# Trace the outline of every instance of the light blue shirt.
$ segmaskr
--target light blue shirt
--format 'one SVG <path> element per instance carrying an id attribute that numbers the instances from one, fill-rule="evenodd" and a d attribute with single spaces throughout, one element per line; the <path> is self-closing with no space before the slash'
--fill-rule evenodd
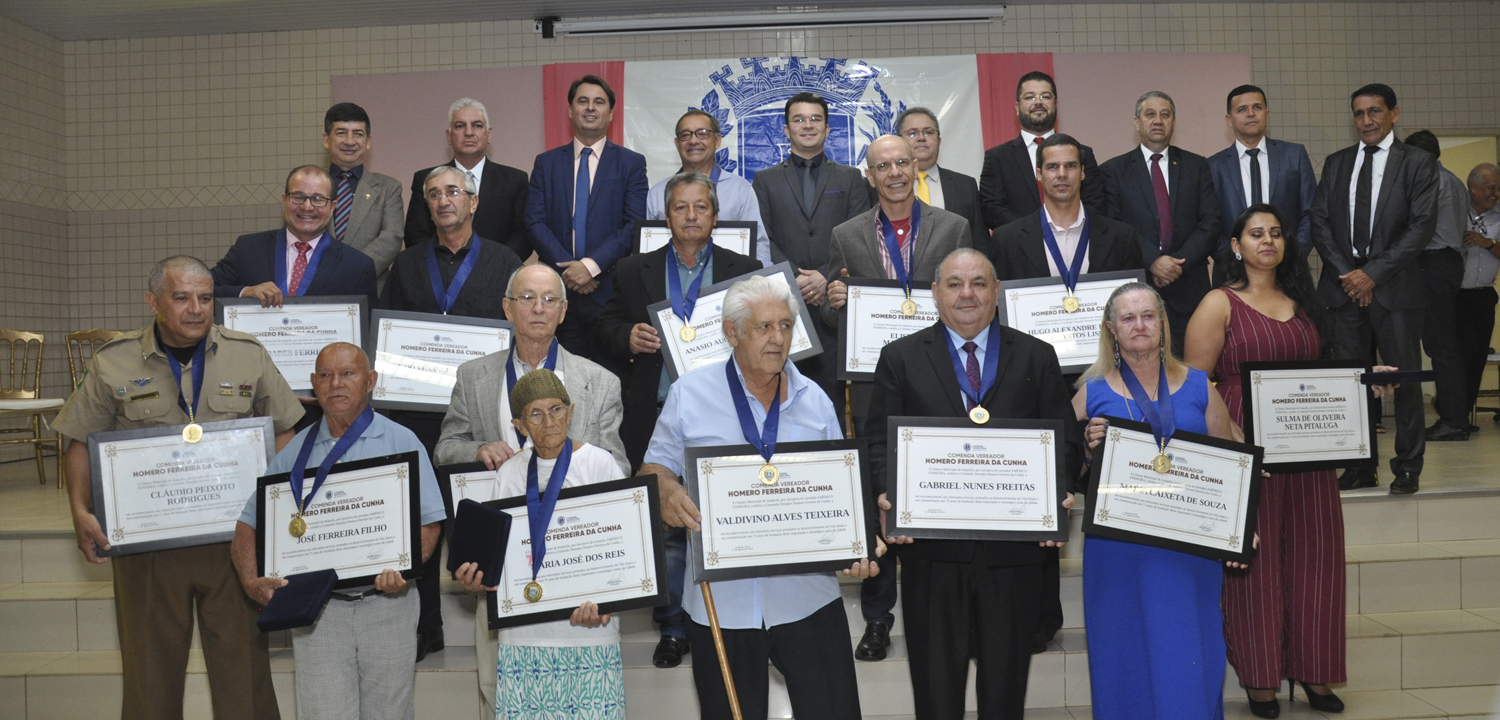
<path id="1" fill-rule="evenodd" d="M 747 444 L 731 397 L 723 363 L 715 363 L 684 374 L 671 387 L 643 461 L 662 465 L 682 477 L 687 447 Z M 761 629 L 798 621 L 841 597 L 834 573 L 806 574 L 713 582 L 715 604 L 720 626 L 733 629 Z M 791 442 L 841 439 L 839 418 L 826 394 L 815 383 L 805 378 L 790 361 L 783 368 L 789 385 L 788 400 L 781 405 L 777 442 Z M 683 592 L 683 606 L 693 620 L 703 626 L 709 623 L 700 592 Z M 745 390 L 757 427 L 764 424 L 766 413 L 759 400 Z M 691 567 L 685 574 L 684 587 L 692 587 Z M 735 365 L 743 387 L 743 375 Z"/>
<path id="2" fill-rule="evenodd" d="M 412 431 L 376 413 L 371 424 L 351 446 L 340 461 L 344 462 L 413 451 L 419 452 L 420 523 L 424 525 L 444 521 L 447 514 L 431 463 L 427 453 Z M 338 439 L 330 436 L 326 417 L 315 426 L 303 429 L 270 462 L 265 474 L 270 475 L 290 472 L 296 461 L 297 455 L 307 434 L 315 429 L 318 435 L 309 458 L 309 466 L 315 466 L 327 456 Z M 257 524 L 258 496 L 258 492 L 251 494 L 239 520 L 253 529 Z M 309 490 L 313 479 L 309 472 L 304 491 Z"/>
<path id="3" fill-rule="evenodd" d="M 720 208 L 717 220 L 722 221 L 752 221 L 757 223 L 757 237 L 753 256 L 766 267 L 771 266 L 770 243 L 765 225 L 761 218 L 759 202 L 750 183 L 736 174 L 716 170 L 719 177 L 715 179 Z M 670 177 L 651 187 L 647 195 L 646 218 L 652 220 L 666 220 L 665 205 L 665 189 Z"/>
<path id="4" fill-rule="evenodd" d="M 985 365 L 985 360 L 987 349 L 988 334 L 992 328 L 988 324 L 973 340 L 977 346 L 975 353 L 977 362 L 982 371 Z M 957 352 L 961 364 L 967 364 L 967 352 L 962 347 L 967 341 L 948 326 L 944 325 L 950 341 Z M 969 385 L 967 375 L 961 375 L 956 378 L 961 390 L 961 401 L 967 398 L 963 391 L 965 388 L 972 389 Z"/>

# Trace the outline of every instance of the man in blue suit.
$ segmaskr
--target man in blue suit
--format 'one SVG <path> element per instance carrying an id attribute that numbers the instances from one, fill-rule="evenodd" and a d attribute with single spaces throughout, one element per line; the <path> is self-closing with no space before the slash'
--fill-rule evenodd
<path id="1" fill-rule="evenodd" d="M 648 185 L 645 157 L 606 139 L 616 98 L 606 80 L 589 74 L 573 82 L 569 89 L 569 116 L 575 133 L 574 141 L 536 156 L 524 218 L 539 258 L 557 269 L 569 291 L 585 296 L 570 304 L 568 316 L 556 331 L 558 341 L 572 353 L 604 363 L 605 353 L 591 351 L 589 328 L 613 293 L 613 269 L 617 261 L 631 253 L 634 222 L 644 218 Z"/>
<path id="2" fill-rule="evenodd" d="M 376 269 L 370 257 L 350 246 L 332 238 L 327 232 L 334 210 L 333 182 L 326 168 L 305 164 L 288 175 L 282 200 L 285 224 L 283 228 L 240 236 L 226 254 L 211 270 L 215 297 L 253 297 L 264 307 L 280 307 L 285 296 L 364 295 L 373 309 L 376 305 Z"/>
<path id="3" fill-rule="evenodd" d="M 1311 246 L 1309 209 L 1316 191 L 1317 179 L 1304 145 L 1266 138 L 1269 116 L 1268 101 L 1264 91 L 1255 85 L 1241 85 L 1230 91 L 1226 101 L 1226 122 L 1237 139 L 1234 144 L 1208 159 L 1221 210 L 1220 235 L 1215 255 L 1213 285 L 1217 288 L 1221 283 L 1230 245 L 1229 235 L 1239 214 L 1252 203 L 1267 202 L 1276 207 L 1288 221 L 1296 224 L 1295 237 L 1305 258 Z"/>

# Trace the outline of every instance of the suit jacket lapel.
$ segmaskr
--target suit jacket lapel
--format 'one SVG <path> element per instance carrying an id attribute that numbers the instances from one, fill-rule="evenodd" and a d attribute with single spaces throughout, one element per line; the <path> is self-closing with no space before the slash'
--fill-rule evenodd
<path id="1" fill-rule="evenodd" d="M 1233 210 L 1233 216 L 1237 217 L 1246 207 L 1246 190 L 1240 168 L 1239 150 L 1237 145 L 1231 145 L 1228 151 L 1229 156 L 1227 165 L 1229 178 L 1232 185 L 1232 196 L 1230 206 Z M 1277 176 L 1274 163 L 1270 172 L 1273 179 Z M 1223 229 L 1227 233 L 1228 227 Z"/>
<path id="2" fill-rule="evenodd" d="M 798 206 L 806 217 L 811 218 L 812 212 L 804 203 L 799 178 L 801 170 L 792 162 L 790 155 L 779 165 L 786 170 L 782 174 L 787 184 L 789 192 Z"/>
<path id="3" fill-rule="evenodd" d="M 1287 166 L 1287 162 L 1276 141 L 1266 138 L 1261 145 L 1269 156 L 1267 160 L 1269 167 L 1270 186 L 1263 188 L 1263 201 L 1272 202 L 1277 195 L 1276 189 L 1284 186 L 1281 176 Z M 1291 187 L 1297 187 L 1296 183 L 1292 183 Z M 1289 217 L 1288 222 L 1292 222 Z"/>
<path id="4" fill-rule="evenodd" d="M 1129 154 L 1130 164 L 1134 165 L 1139 169 L 1126 174 L 1135 179 L 1142 201 L 1142 205 L 1159 224 L 1160 220 L 1154 200 L 1155 194 L 1150 165 L 1142 155 L 1138 144 Z"/>
<path id="5" fill-rule="evenodd" d="M 1045 221 L 1038 212 L 1037 221 L 1033 226 L 1029 225 L 1022 230 L 1026 233 L 1020 246 L 1033 266 L 1033 273 L 1045 277 L 1051 275 L 1047 262 L 1047 251 L 1040 223 Z"/>
<path id="6" fill-rule="evenodd" d="M 1353 166 L 1357 153 L 1361 152 L 1359 144 L 1336 165 L 1333 171 L 1338 179 L 1334 190 L 1339 194 L 1334 198 L 1330 198 L 1330 216 L 1333 237 L 1341 239 L 1340 245 L 1342 250 L 1352 254 L 1352 238 L 1350 234 L 1352 220 L 1349 214 L 1349 195 L 1353 178 Z"/>
<path id="7" fill-rule="evenodd" d="M 1088 257 L 1090 271 L 1097 272 L 1099 268 L 1108 262 L 1108 249 L 1112 244 L 1113 238 L 1107 236 L 1108 230 L 1090 221 Z"/>
<path id="8" fill-rule="evenodd" d="M 374 205 L 373 197 L 376 193 L 371 190 L 378 188 L 378 183 L 373 174 L 367 170 L 364 176 L 354 188 L 350 214 L 345 231 L 345 237 L 348 238 L 353 236 L 365 217 Z M 335 180 L 335 191 L 338 184 Z"/>
<path id="9" fill-rule="evenodd" d="M 929 261 L 929 255 L 939 250 L 933 246 L 933 232 L 932 228 L 933 220 L 928 220 L 931 216 L 928 210 L 933 207 L 917 200 L 914 202 L 922 204 L 923 221 L 919 225 L 912 241 L 916 243 L 913 247 L 911 267 L 908 268 L 908 276 L 913 278 L 917 277 L 917 268 L 924 268 L 928 266 Z M 913 280 L 913 287 L 918 288 L 917 284 Z M 941 262 L 941 256 L 934 261 Z M 935 267 L 932 276 L 936 276 Z"/>
<path id="10" fill-rule="evenodd" d="M 814 200 L 812 208 L 808 209 L 807 215 L 810 218 L 814 216 L 820 203 L 831 177 L 830 167 L 834 162 L 825 156 L 824 160 L 819 169 L 814 196 Z"/>
<path id="11" fill-rule="evenodd" d="M 653 304 L 667 300 L 665 269 L 669 260 L 667 253 L 672 252 L 672 247 L 669 242 L 666 246 L 644 257 L 642 263 L 643 278 L 648 298 L 648 305 Z M 720 279 L 716 273 L 715 280 Z"/>
<path id="12" fill-rule="evenodd" d="M 928 330 L 924 345 L 934 374 L 938 379 L 942 394 L 952 409 L 955 416 L 964 416 L 966 411 L 947 345 L 949 339 L 946 328 L 939 322 Z"/>
<path id="13" fill-rule="evenodd" d="M 1010 356 L 1008 349 L 1002 341 L 998 354 L 995 381 L 989 392 L 982 399 L 982 404 L 989 406 L 994 404 L 995 396 L 999 391 L 1001 387 L 1007 385 L 1007 375 L 1012 364 L 1009 362 Z M 1002 330 L 992 327 L 991 332 L 1002 332 Z"/>
<path id="14" fill-rule="evenodd" d="M 1378 190 L 1372 215 L 1375 223 L 1371 233 L 1372 252 L 1384 247 L 1383 241 L 1379 247 L 1374 245 L 1378 233 L 1384 241 L 1384 234 L 1378 231 L 1384 225 L 1379 221 L 1386 207 L 1387 199 L 1401 163 L 1405 161 L 1406 145 L 1398 141 L 1392 144 L 1386 166 L 1384 170 L 1380 188 Z"/>
<path id="15" fill-rule="evenodd" d="M 1179 181 L 1181 173 L 1179 164 L 1180 156 L 1180 150 L 1174 146 L 1169 146 L 1165 155 L 1168 187 L 1169 205 L 1175 216 L 1175 210 L 1177 206 L 1177 200 L 1179 193 Z"/>
<path id="16" fill-rule="evenodd" d="M 510 353 L 499 355 L 498 362 L 480 364 L 477 368 L 477 375 L 474 382 L 475 390 L 475 404 L 468 408 L 471 423 L 478 425 L 479 432 L 474 433 L 475 438 L 499 438 L 514 441 L 514 434 L 510 433 L 508 439 L 504 428 L 500 427 L 498 411 L 503 383 L 505 363 L 509 361 Z M 490 409 L 495 409 L 497 414 L 491 416 Z"/>
<path id="17" fill-rule="evenodd" d="M 1010 161 L 1013 165 L 1013 170 L 1018 176 L 1035 178 L 1035 168 L 1031 164 L 1031 157 L 1024 141 L 1024 136 L 1019 136 L 1011 142 Z M 1035 198 L 1039 206 L 1041 202 L 1039 191 Z M 1033 182 L 1030 187 L 1034 189 L 1037 183 Z"/>
<path id="18" fill-rule="evenodd" d="M 304 295 L 319 295 L 326 284 L 326 278 L 336 277 L 338 272 L 341 244 L 334 240 L 329 235 L 325 235 L 324 241 L 329 243 L 318 263 L 317 271 L 308 283 L 308 288 Z"/>
<path id="19" fill-rule="evenodd" d="M 618 160 L 620 146 L 616 145 L 610 141 L 606 140 L 605 146 L 598 159 L 598 166 L 591 179 L 589 198 L 590 213 L 595 208 L 601 179 L 610 176 Z"/>

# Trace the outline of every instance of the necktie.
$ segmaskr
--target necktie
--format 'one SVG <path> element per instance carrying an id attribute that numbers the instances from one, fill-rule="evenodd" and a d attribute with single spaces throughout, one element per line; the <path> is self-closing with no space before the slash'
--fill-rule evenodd
<path id="1" fill-rule="evenodd" d="M 813 212 L 816 195 L 816 181 L 813 175 L 813 164 L 811 160 L 803 159 L 801 169 L 801 174 L 803 201 L 804 208 L 809 215 Z"/>
<path id="2" fill-rule="evenodd" d="M 1039 177 L 1037 183 L 1038 196 L 1040 202 L 1044 202 L 1045 200 L 1042 183 Z M 1045 140 L 1040 136 L 1033 137 L 1033 142 L 1037 147 L 1036 153 L 1041 153 L 1040 146 Z M 1033 168 L 1037 167 L 1035 161 L 1032 162 Z"/>
<path id="3" fill-rule="evenodd" d="M 584 147 L 581 151 L 576 175 L 573 223 L 574 247 L 574 258 L 580 258 L 585 257 L 586 232 L 590 187 L 589 160 L 592 154 L 592 148 Z"/>
<path id="4" fill-rule="evenodd" d="M 1263 190 L 1260 165 L 1258 159 L 1260 151 L 1259 147 L 1254 149 L 1248 149 L 1246 152 L 1250 159 L 1249 167 L 1251 196 L 1251 205 L 1263 203 Z"/>
<path id="5" fill-rule="evenodd" d="M 343 241 L 352 207 L 354 180 L 353 171 L 343 171 L 339 175 L 336 197 L 336 208 L 334 217 L 333 238 Z"/>
<path id="6" fill-rule="evenodd" d="M 917 171 L 916 197 L 924 203 L 931 204 L 929 187 L 927 181 L 928 173 L 924 171 Z"/>
<path id="7" fill-rule="evenodd" d="M 977 345 L 974 341 L 968 341 L 961 347 L 967 354 L 966 372 L 971 387 L 976 395 L 982 386 L 982 376 L 976 353 Z M 966 409 L 974 408 L 974 402 L 965 394 Z"/>
<path id="8" fill-rule="evenodd" d="M 297 241 L 294 246 L 298 254 L 293 266 L 287 287 L 289 295 L 297 295 L 304 274 L 308 263 L 308 252 L 311 246 L 307 242 Z"/>
<path id="9" fill-rule="evenodd" d="M 1359 256 L 1367 256 L 1370 251 L 1370 231 L 1372 208 L 1373 164 L 1375 153 L 1379 151 L 1379 146 L 1367 146 L 1363 147 L 1366 155 L 1362 164 L 1356 183 L 1355 207 L 1352 236 L 1355 253 Z"/>
<path id="10" fill-rule="evenodd" d="M 1160 165 L 1162 153 L 1152 153 L 1151 158 L 1151 174 L 1157 212 L 1159 220 L 1159 242 L 1163 253 L 1169 252 L 1172 246 L 1174 229 L 1171 210 L 1166 181 Z"/>

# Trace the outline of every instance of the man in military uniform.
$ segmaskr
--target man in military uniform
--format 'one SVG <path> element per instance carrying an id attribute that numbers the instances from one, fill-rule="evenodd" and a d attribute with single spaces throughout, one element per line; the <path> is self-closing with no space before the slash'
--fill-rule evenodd
<path id="1" fill-rule="evenodd" d="M 273 418 L 278 451 L 292 438 L 294 425 L 304 412 L 266 351 L 252 336 L 213 325 L 213 280 L 208 267 L 196 258 L 175 255 L 156 264 L 149 277 L 146 301 L 155 317 L 152 323 L 98 349 L 83 380 L 57 416 L 53 428 L 71 441 L 65 454 L 72 515 L 80 549 L 91 563 L 108 562 L 98 553 L 111 547 L 92 512 L 90 468 L 86 439 L 89 433 L 265 416 Z M 123 719 L 182 719 L 185 676 L 196 608 L 216 719 L 276 720 L 280 717 L 269 669 L 267 639 L 255 626 L 257 610 L 241 592 L 227 542 L 114 557 L 114 587 L 123 673 Z M 193 362 L 204 363 L 201 403 L 194 395 Z M 182 367 L 181 388 L 168 361 L 169 352 Z"/>

